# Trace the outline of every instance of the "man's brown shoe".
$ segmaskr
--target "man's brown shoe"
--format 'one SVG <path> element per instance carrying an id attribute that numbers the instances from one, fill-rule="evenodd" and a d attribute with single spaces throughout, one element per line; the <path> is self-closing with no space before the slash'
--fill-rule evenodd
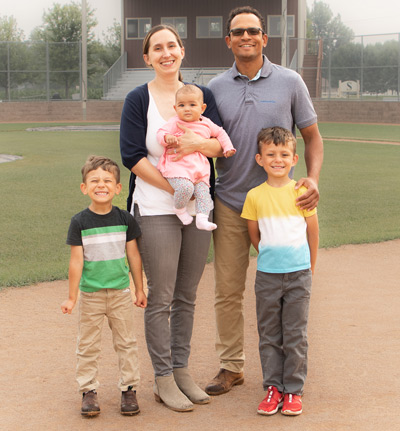
<path id="1" fill-rule="evenodd" d="M 98 402 L 97 395 L 96 391 L 92 390 L 83 394 L 81 410 L 81 414 L 85 416 L 95 416 L 99 414 L 100 412 L 100 408 Z"/>
<path id="2" fill-rule="evenodd" d="M 136 391 L 132 391 L 132 387 L 129 387 L 127 391 L 122 391 L 121 398 L 121 414 L 129 416 L 137 414 L 140 412 L 136 396 Z"/>
<path id="3" fill-rule="evenodd" d="M 229 392 L 233 386 L 243 384 L 244 381 L 243 372 L 237 373 L 232 372 L 224 369 L 220 369 L 218 373 L 210 383 L 205 387 L 205 392 L 210 395 L 220 395 Z"/>

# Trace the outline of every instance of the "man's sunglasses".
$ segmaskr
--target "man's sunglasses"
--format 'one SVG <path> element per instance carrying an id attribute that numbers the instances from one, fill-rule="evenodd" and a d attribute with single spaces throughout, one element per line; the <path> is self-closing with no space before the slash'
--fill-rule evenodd
<path id="1" fill-rule="evenodd" d="M 230 30 L 228 34 L 228 35 L 232 34 L 234 36 L 241 36 L 243 35 L 245 31 L 251 36 L 255 36 L 259 34 L 260 31 L 263 35 L 264 33 L 264 32 L 261 28 L 257 27 L 250 27 L 248 28 L 235 28 Z"/>

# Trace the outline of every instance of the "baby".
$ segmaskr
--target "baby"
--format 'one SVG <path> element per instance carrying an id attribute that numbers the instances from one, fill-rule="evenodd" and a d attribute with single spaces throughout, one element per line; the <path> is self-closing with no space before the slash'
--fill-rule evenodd
<path id="1" fill-rule="evenodd" d="M 175 162 L 176 154 L 167 154 L 168 146 L 178 142 L 177 137 L 185 133 L 177 126 L 180 122 L 204 138 L 217 138 L 227 158 L 231 156 L 236 152 L 226 132 L 207 118 L 202 115 L 206 108 L 203 99 L 203 93 L 200 88 L 194 85 L 189 84 L 180 88 L 176 93 L 175 108 L 177 115 L 169 120 L 157 133 L 158 140 L 166 149 L 160 159 L 157 167 L 174 189 L 174 211 L 184 225 L 190 224 L 193 220 L 186 207 L 193 195 L 196 199 L 196 228 L 209 231 L 216 229 L 217 225 L 208 221 L 209 214 L 213 207 L 213 203 L 209 192 L 210 164 L 206 156 L 199 152 L 194 152 L 183 157 Z"/>

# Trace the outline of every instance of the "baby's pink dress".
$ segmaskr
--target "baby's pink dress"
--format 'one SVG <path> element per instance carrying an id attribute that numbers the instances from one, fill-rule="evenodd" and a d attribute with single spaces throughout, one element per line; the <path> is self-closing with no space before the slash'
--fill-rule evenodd
<path id="1" fill-rule="evenodd" d="M 157 167 L 161 173 L 166 178 L 187 178 L 195 184 L 199 182 L 205 182 L 209 187 L 210 166 L 206 157 L 201 152 L 196 152 L 186 155 L 178 161 L 173 161 L 175 154 L 167 154 L 167 150 L 165 150 L 158 163 Z M 157 137 L 159 143 L 165 147 L 166 145 L 164 137 L 167 133 L 178 137 L 185 133 L 176 125 L 179 124 L 192 130 L 197 134 L 207 139 L 212 138 L 217 138 L 224 152 L 234 149 L 231 140 L 223 128 L 218 126 L 206 117 L 201 116 L 199 121 L 191 122 L 186 122 L 181 120 L 176 116 L 168 121 L 163 127 L 158 130 Z"/>

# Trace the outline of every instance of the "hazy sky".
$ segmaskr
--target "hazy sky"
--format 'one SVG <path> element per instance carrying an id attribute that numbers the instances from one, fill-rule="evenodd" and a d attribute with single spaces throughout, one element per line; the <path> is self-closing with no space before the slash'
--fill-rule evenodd
<path id="1" fill-rule="evenodd" d="M 0 16 L 8 16 L 13 15 L 17 22 L 18 28 L 24 30 L 25 38 L 28 39 L 31 31 L 37 26 L 42 24 L 43 13 L 52 8 L 55 3 L 63 5 L 72 3 L 72 0 L 0 0 Z M 97 36 L 101 37 L 102 32 L 112 25 L 114 19 L 121 22 L 121 0 L 87 0 L 87 4 L 91 9 L 95 9 L 95 14 L 98 24 L 94 30 Z M 82 0 L 75 0 L 74 2 L 80 4 Z"/>
<path id="2" fill-rule="evenodd" d="M 344 24 L 353 29 L 356 35 L 369 34 L 394 33 L 400 33 L 400 0 L 325 0 L 325 3 L 329 4 L 335 16 L 339 13 Z M 43 12 L 52 7 L 54 3 L 66 4 L 71 3 L 71 0 L 0 0 L 0 16 L 8 16 L 13 15 L 16 19 L 18 25 L 24 32 L 27 39 L 33 28 L 41 24 Z M 103 31 L 112 25 L 115 18 L 120 23 L 121 15 L 120 6 L 122 0 L 87 0 L 90 7 L 96 9 L 95 14 L 98 21 L 98 25 L 95 30 L 97 36 L 100 37 Z M 309 7 L 311 7 L 313 0 L 307 0 Z M 244 0 L 242 5 L 252 2 Z M 75 0 L 79 4 L 81 0 Z"/>

